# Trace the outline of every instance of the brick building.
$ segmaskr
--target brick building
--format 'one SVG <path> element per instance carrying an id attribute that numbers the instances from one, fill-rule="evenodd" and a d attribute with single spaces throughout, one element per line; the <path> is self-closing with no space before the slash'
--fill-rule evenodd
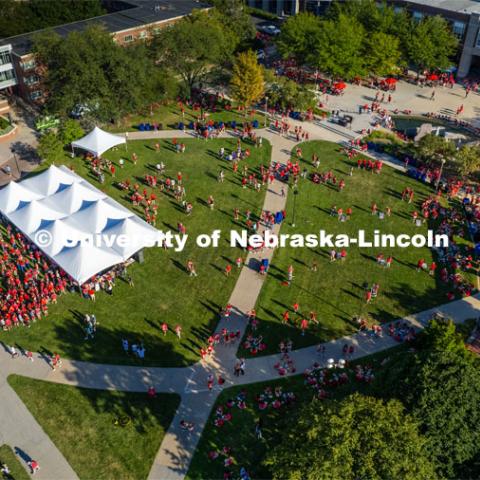
<path id="1" fill-rule="evenodd" d="M 51 29 L 63 37 L 71 32 L 84 30 L 88 26 L 100 24 L 112 34 L 113 38 L 118 44 L 126 46 L 135 42 L 144 41 L 158 33 L 162 29 L 188 15 L 195 9 L 209 8 L 206 4 L 196 0 L 125 0 L 122 4 L 122 10 L 97 17 L 54 27 Z M 36 63 L 32 50 L 32 37 L 37 31 L 12 37 L 0 39 L 0 93 L 14 94 L 18 95 L 28 102 L 41 105 L 45 98 L 45 93 L 42 85 L 43 71 L 42 67 Z"/>

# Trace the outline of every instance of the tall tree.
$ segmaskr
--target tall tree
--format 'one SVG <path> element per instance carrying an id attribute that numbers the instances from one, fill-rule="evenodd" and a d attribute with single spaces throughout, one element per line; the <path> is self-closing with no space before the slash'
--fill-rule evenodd
<path id="1" fill-rule="evenodd" d="M 368 36 L 365 42 L 365 53 L 364 55 L 366 67 L 370 72 L 380 76 L 387 76 L 397 72 L 400 65 L 402 55 L 399 46 L 399 40 L 392 35 L 381 32 L 376 32 Z"/>
<path id="2" fill-rule="evenodd" d="M 461 175 L 465 177 L 480 172 L 480 148 L 476 145 L 465 145 L 457 152 L 456 157 L 456 161 L 458 169 Z"/>
<path id="3" fill-rule="evenodd" d="M 63 146 L 62 142 L 57 134 L 53 131 L 49 131 L 42 135 L 39 140 L 37 150 L 39 155 L 41 159 L 51 163 L 61 160 L 63 153 Z"/>
<path id="4" fill-rule="evenodd" d="M 289 17 L 286 22 L 282 25 L 281 32 L 276 42 L 279 53 L 285 58 L 294 57 L 299 64 L 305 64 L 309 58 L 312 52 L 316 50 L 316 43 L 320 28 L 320 24 L 319 17 L 309 13 L 301 13 L 297 15 Z"/>
<path id="5" fill-rule="evenodd" d="M 233 67 L 230 85 L 233 98 L 245 107 L 248 107 L 263 97 L 265 85 L 263 67 L 258 62 L 255 52 L 248 50 L 248 51 L 239 53 L 236 58 Z"/>
<path id="6" fill-rule="evenodd" d="M 451 28 L 446 20 L 439 16 L 427 16 L 419 22 L 413 22 L 413 30 L 411 33 L 409 41 L 409 60 L 419 69 L 439 69 L 446 68 L 451 64 L 453 55 L 455 54 L 458 44 L 458 40 L 452 33 Z"/>
<path id="7" fill-rule="evenodd" d="M 52 32 L 43 32 L 34 37 L 34 48 L 40 63 L 45 66 L 45 79 L 49 94 L 46 106 L 54 113 L 66 115 L 77 105 L 83 105 L 89 108 L 92 119 L 105 121 L 118 118 L 126 113 L 136 110 L 147 102 L 145 93 L 154 73 L 153 61 L 148 58 L 144 45 L 125 48 L 115 44 L 109 32 L 98 26 L 92 26 L 81 32 L 73 32 L 63 38 Z"/>
<path id="8" fill-rule="evenodd" d="M 247 12 L 245 3 L 241 0 L 213 0 L 212 2 L 215 7 L 210 13 L 227 29 L 230 30 L 235 37 L 235 43 L 238 44 L 251 40 L 256 36 L 256 29 L 251 17 Z"/>
<path id="9" fill-rule="evenodd" d="M 17 1 L 15 0 L 0 0 L 0 38 L 18 35 L 24 33 L 55 26 L 101 15 L 105 13 L 100 0 L 83 0 L 80 2 L 76 0 L 63 0 L 59 2 L 40 0 Z"/>
<path id="10" fill-rule="evenodd" d="M 213 66 L 220 64 L 230 58 L 235 47 L 231 40 L 231 36 L 217 19 L 205 12 L 197 12 L 182 19 L 169 28 L 162 31 L 155 39 L 152 45 L 156 56 L 157 62 L 161 65 L 171 69 L 182 78 L 185 85 L 190 92 L 195 84 L 201 83 Z"/>
<path id="11" fill-rule="evenodd" d="M 62 123 L 59 133 L 59 137 L 64 145 L 68 145 L 72 142 L 81 138 L 85 133 L 82 127 L 78 121 L 71 119 L 67 119 Z"/>
<path id="12" fill-rule="evenodd" d="M 365 479 L 378 480 L 388 479 L 427 480 L 434 478 L 434 470 L 425 450 L 425 441 L 419 433 L 417 424 L 404 410 L 400 401 L 392 400 L 385 403 L 372 397 L 366 397 L 359 394 L 355 394 L 339 402 L 321 402 L 315 401 L 303 408 L 297 417 L 291 419 L 280 444 L 267 455 L 266 465 L 270 467 L 274 479 L 309 480 L 323 480 L 341 478 L 345 480 Z"/>
<path id="13" fill-rule="evenodd" d="M 442 161 L 454 161 L 456 150 L 454 143 L 449 141 L 442 137 L 432 134 L 428 134 L 420 139 L 415 147 L 415 150 L 418 156 L 424 161 L 429 164 L 434 163 L 438 163 Z"/>
<path id="14" fill-rule="evenodd" d="M 348 80 L 365 73 L 363 54 L 362 50 L 365 36 L 364 28 L 358 23 L 352 22 L 350 18 L 343 14 L 340 14 L 337 20 L 326 20 L 321 23 L 321 27 L 317 36 L 316 49 L 312 53 L 310 60 L 314 65 L 335 77 L 339 77 Z"/>

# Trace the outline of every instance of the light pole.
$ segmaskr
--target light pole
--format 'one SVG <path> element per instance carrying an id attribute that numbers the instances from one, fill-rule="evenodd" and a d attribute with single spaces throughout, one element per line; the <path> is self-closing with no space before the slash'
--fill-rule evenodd
<path id="1" fill-rule="evenodd" d="M 266 95 L 265 100 L 265 120 L 264 125 L 265 129 L 267 127 L 268 111 L 268 98 Z"/>
<path id="2" fill-rule="evenodd" d="M 18 174 L 18 178 L 20 178 L 21 174 L 21 172 L 18 163 L 16 154 L 15 149 L 14 147 L 11 147 L 11 151 L 13 155 L 15 164 L 17 169 Z"/>
<path id="3" fill-rule="evenodd" d="M 441 160 L 441 165 L 439 175 L 436 184 L 436 192 L 438 193 L 439 188 L 442 175 L 443 171 L 444 165 L 446 162 L 446 161 L 443 157 Z"/>
<path id="4" fill-rule="evenodd" d="M 296 198 L 299 192 L 297 184 L 294 184 L 293 187 L 293 208 L 292 225 L 290 226 L 295 227 L 296 225 Z"/>

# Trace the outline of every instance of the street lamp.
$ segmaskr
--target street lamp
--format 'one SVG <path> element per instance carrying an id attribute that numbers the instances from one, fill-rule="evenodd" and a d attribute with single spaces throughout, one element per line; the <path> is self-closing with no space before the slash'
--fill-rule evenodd
<path id="1" fill-rule="evenodd" d="M 293 186 L 293 196 L 294 194 L 293 201 L 293 212 L 292 225 L 290 226 L 295 227 L 296 225 L 296 198 L 299 192 L 297 184 L 295 183 Z"/>
<path id="2" fill-rule="evenodd" d="M 17 170 L 18 174 L 18 178 L 20 178 L 21 174 L 21 172 L 18 163 L 15 149 L 12 145 L 11 150 L 11 151 L 13 155 L 14 160 Z"/>
<path id="3" fill-rule="evenodd" d="M 264 125 L 265 129 L 267 127 L 268 111 L 268 98 L 266 95 L 265 100 L 265 120 Z"/>
<path id="4" fill-rule="evenodd" d="M 446 162 L 446 161 L 443 157 L 441 160 L 441 165 L 439 175 L 436 184 L 436 192 L 438 193 L 439 188 L 442 175 L 443 171 L 444 165 Z"/>

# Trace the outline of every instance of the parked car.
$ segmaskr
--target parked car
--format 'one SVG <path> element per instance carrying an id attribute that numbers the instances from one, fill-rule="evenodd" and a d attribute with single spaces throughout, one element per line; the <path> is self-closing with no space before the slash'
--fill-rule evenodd
<path id="1" fill-rule="evenodd" d="M 260 30 L 260 31 L 269 35 L 275 36 L 280 34 L 280 29 L 276 26 L 272 24 L 267 24 L 269 25 L 262 25 L 257 28 Z"/>

